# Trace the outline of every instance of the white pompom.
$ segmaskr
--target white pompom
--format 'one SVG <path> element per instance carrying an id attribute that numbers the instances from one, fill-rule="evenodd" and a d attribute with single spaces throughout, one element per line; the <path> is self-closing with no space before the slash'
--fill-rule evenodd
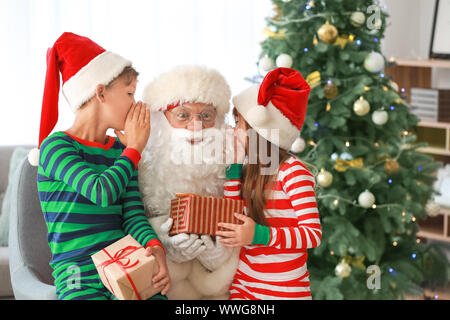
<path id="1" fill-rule="evenodd" d="M 40 152 L 38 148 L 33 148 L 28 154 L 28 160 L 30 164 L 30 165 L 34 166 L 38 166 L 39 162 L 39 158 Z"/>
<path id="2" fill-rule="evenodd" d="M 268 120 L 268 117 L 266 107 L 259 105 L 252 107 L 248 112 L 246 116 L 246 120 L 257 126 L 262 125 Z"/>
<path id="3" fill-rule="evenodd" d="M 292 145 L 290 150 L 295 153 L 297 153 L 302 152 L 305 148 L 306 145 L 304 139 L 300 138 L 302 137 L 297 137 L 293 144 Z"/>

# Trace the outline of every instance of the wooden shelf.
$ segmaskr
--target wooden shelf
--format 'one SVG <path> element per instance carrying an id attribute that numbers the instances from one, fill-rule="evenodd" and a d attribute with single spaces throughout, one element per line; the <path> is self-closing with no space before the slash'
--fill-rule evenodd
<path id="1" fill-rule="evenodd" d="M 394 65 L 390 66 L 385 69 L 385 73 L 395 81 L 407 96 L 406 102 L 410 103 L 411 88 L 431 88 L 431 81 L 433 68 L 445 68 L 450 69 L 450 60 L 436 59 L 417 59 L 397 58 Z M 417 142 L 428 142 L 428 147 L 416 149 L 420 152 L 431 154 L 436 159 L 445 163 L 450 163 L 450 123 L 427 121 L 420 121 L 414 131 L 418 138 Z M 419 231 L 416 236 L 422 238 L 450 242 L 450 232 L 449 228 L 450 220 L 450 209 L 441 207 L 441 211 L 437 216 L 433 217 L 428 216 L 426 219 L 417 221 L 419 227 Z"/>
<path id="2" fill-rule="evenodd" d="M 450 129 L 450 123 L 444 122 L 423 121 L 422 122 L 421 120 L 418 124 L 419 127 L 438 128 L 445 129 Z"/>
<path id="3" fill-rule="evenodd" d="M 448 242 L 450 242 L 450 232 L 449 228 L 450 216 L 450 208 L 442 207 L 438 215 L 431 217 L 429 216 L 425 219 L 418 221 L 419 228 L 419 232 L 417 234 L 418 237 Z"/>
<path id="4" fill-rule="evenodd" d="M 446 156 L 450 157 L 450 123 L 427 121 L 420 121 L 418 124 L 416 133 L 418 138 L 417 142 L 427 142 L 430 146 L 417 149 L 420 152 L 426 153 L 428 154 Z"/>
<path id="5" fill-rule="evenodd" d="M 442 148 L 434 147 L 425 147 L 423 148 L 418 148 L 417 151 L 429 154 L 436 155 L 450 156 L 450 151 Z"/>
<path id="6" fill-rule="evenodd" d="M 430 68 L 434 67 L 439 68 L 450 68 L 450 60 L 438 59 L 414 59 L 400 58 L 395 60 L 397 66 L 415 67 Z"/>

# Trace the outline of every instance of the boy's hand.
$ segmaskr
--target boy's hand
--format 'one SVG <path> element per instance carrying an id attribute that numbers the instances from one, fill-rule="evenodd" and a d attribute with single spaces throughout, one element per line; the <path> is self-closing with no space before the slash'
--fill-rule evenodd
<path id="1" fill-rule="evenodd" d="M 150 111 L 143 102 L 138 102 L 130 108 L 125 121 L 124 133 L 118 130 L 113 130 L 119 139 L 125 146 L 136 149 L 141 154 L 146 145 L 149 138 L 151 129 L 150 124 Z"/>
<path id="2" fill-rule="evenodd" d="M 157 262 L 159 267 L 159 271 L 152 279 L 153 285 L 155 288 L 163 286 L 165 287 L 161 291 L 161 295 L 165 295 L 170 288 L 171 282 L 166 262 L 166 257 L 163 248 L 157 245 L 155 246 L 146 248 L 145 256 L 150 256 L 153 254 Z"/>
<path id="3" fill-rule="evenodd" d="M 241 224 L 219 223 L 218 222 L 218 226 L 231 230 L 232 231 L 217 231 L 217 235 L 218 235 L 224 238 L 218 240 L 225 246 L 232 248 L 248 245 L 252 243 L 254 235 L 255 229 L 255 223 L 253 219 L 249 217 L 242 214 L 235 213 L 236 218 L 237 218 L 245 223 Z"/>

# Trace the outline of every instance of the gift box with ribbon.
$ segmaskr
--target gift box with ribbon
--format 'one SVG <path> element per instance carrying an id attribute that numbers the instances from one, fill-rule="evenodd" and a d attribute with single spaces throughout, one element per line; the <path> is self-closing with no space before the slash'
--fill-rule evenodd
<path id="1" fill-rule="evenodd" d="M 188 233 L 205 234 L 215 236 L 218 230 L 225 230 L 224 228 L 220 228 L 216 225 L 220 222 L 239 224 L 243 223 L 235 217 L 234 213 L 238 213 L 242 214 L 244 209 L 244 201 L 224 198 L 206 197 L 187 193 L 189 194 L 176 194 L 176 198 L 171 200 L 171 211 L 170 216 L 173 220 L 173 225 L 168 235 L 173 235 L 181 233 Z"/>
<path id="2" fill-rule="evenodd" d="M 153 275 L 157 273 L 159 268 L 154 256 L 144 256 L 145 250 L 131 235 L 127 235 L 109 246 L 92 255 L 91 257 L 98 271 L 101 280 L 105 287 L 113 293 L 115 297 L 121 300 L 145 300 L 160 292 L 164 287 L 154 288 L 152 282 Z"/>

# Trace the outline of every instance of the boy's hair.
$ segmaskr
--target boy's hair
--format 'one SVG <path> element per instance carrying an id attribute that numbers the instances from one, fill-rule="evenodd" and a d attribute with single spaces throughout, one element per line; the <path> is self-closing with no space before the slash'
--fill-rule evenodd
<path id="1" fill-rule="evenodd" d="M 133 80 L 137 78 L 139 74 L 133 67 L 129 66 L 128 66 L 123 69 L 123 70 L 117 77 L 112 80 L 106 85 L 106 89 L 110 89 L 113 85 L 115 83 L 120 79 L 124 80 L 126 85 L 130 85 Z M 92 98 L 87 101 L 81 106 L 80 105 L 80 109 L 85 107 L 86 105 Z"/>
<path id="2" fill-rule="evenodd" d="M 123 79 L 124 80 L 126 85 L 130 85 L 132 81 L 138 77 L 139 73 L 131 66 L 128 66 L 124 68 L 124 69 L 120 74 L 109 83 L 106 86 L 106 88 L 110 88 L 116 80 L 121 79 Z"/>

